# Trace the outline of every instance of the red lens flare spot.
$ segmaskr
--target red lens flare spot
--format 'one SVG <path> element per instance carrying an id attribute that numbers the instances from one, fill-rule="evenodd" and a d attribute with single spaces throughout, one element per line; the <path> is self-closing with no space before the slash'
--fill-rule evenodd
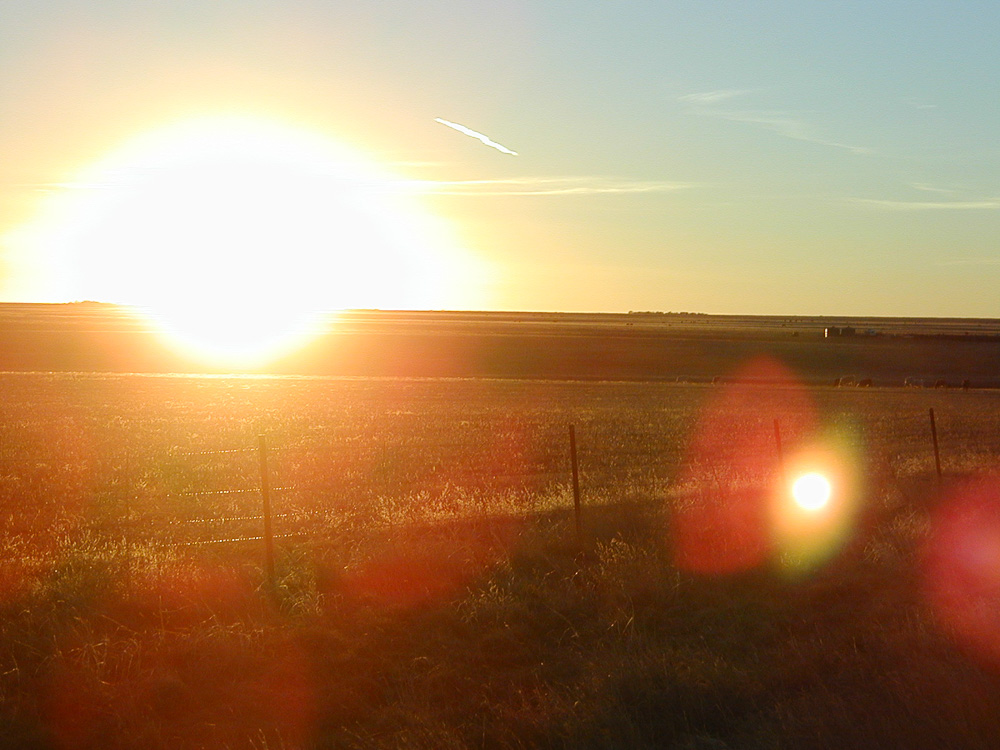
<path id="1" fill-rule="evenodd" d="M 387 550 L 381 555 L 340 578 L 341 591 L 350 596 L 386 607 L 403 609 L 442 603 L 506 555 L 515 542 L 522 522 L 517 518 L 443 522 L 435 524 L 433 529 L 408 537 L 405 532 L 387 541 Z"/>
<path id="2" fill-rule="evenodd" d="M 675 515 L 676 536 L 674 550 L 675 560 L 679 567 L 699 573 L 721 575 L 750 569 L 760 564 L 767 558 L 770 547 L 768 531 L 767 493 L 759 490 L 748 490 L 740 492 L 728 492 L 723 495 L 700 497 Z"/>
<path id="3" fill-rule="evenodd" d="M 347 581 L 348 592 L 360 597 L 369 598 L 391 607 L 407 608 L 432 601 L 438 601 L 457 588 L 462 579 L 461 572 L 444 560 L 429 556 L 415 555 L 396 555 L 370 564 Z"/>
<path id="4" fill-rule="evenodd" d="M 1000 670 L 1000 476 L 975 481 L 954 490 L 944 505 L 935 513 L 924 559 L 924 580 L 926 594 L 940 623 L 965 648 L 982 661 Z"/>
<path id="5" fill-rule="evenodd" d="M 40 704 L 42 722 L 57 748 L 102 747 L 121 738 L 123 728 L 153 725 L 177 747 L 246 747 L 250 736 L 263 746 L 311 747 L 316 735 L 317 693 L 312 661 L 295 635 L 282 626 L 279 614 L 247 586 L 247 577 L 218 566 L 179 561 L 155 575 L 134 578 L 126 601 L 95 602 L 98 608 L 92 616 L 78 617 L 74 630 L 56 636 L 55 653 L 46 669 Z"/>
<path id="6" fill-rule="evenodd" d="M 225 622 L 236 622 L 249 610 L 253 610 L 257 601 L 254 584 L 246 573 L 226 567 L 198 561 L 177 560 L 148 570 L 138 569 L 130 577 L 127 597 L 116 605 L 123 611 L 115 614 L 126 619 L 129 615 L 139 621 L 153 622 L 174 627 L 187 627 L 210 619 Z"/>
<path id="7" fill-rule="evenodd" d="M 816 428 L 816 414 L 812 399 L 788 368 L 767 356 L 752 360 L 722 383 L 720 391 L 709 401 L 694 432 L 679 478 L 679 486 L 696 488 L 692 496 L 676 505 L 673 521 L 675 537 L 675 562 L 679 567 L 699 573 L 722 574 L 751 569 L 768 561 L 771 550 L 771 501 L 774 478 L 781 473 L 775 431 L 777 420 L 784 449 L 788 450 L 808 439 Z"/>

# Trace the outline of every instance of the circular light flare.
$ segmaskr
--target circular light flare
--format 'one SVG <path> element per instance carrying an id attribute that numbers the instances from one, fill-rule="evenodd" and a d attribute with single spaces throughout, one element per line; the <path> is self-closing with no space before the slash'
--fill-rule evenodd
<path id="1" fill-rule="evenodd" d="M 772 509 L 772 531 L 776 557 L 785 573 L 793 576 L 805 574 L 827 561 L 841 549 L 851 534 L 865 491 L 862 481 L 863 471 L 863 456 L 858 439 L 848 424 L 833 426 L 791 452 L 786 464 L 785 478 L 776 483 Z"/>
<path id="2" fill-rule="evenodd" d="M 792 496 L 796 504 L 803 510 L 810 512 L 818 512 L 826 508 L 832 498 L 832 486 L 830 481 L 824 474 L 814 471 L 801 474 L 792 484 Z"/>

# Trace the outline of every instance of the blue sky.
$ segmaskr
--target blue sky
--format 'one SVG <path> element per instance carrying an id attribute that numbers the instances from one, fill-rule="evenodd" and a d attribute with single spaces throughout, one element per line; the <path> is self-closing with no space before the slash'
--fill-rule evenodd
<path id="1" fill-rule="evenodd" d="M 1000 149 L 998 145 L 1000 5 L 983 2 L 572 2 L 445 0 L 370 3 L 217 1 L 160 3 L 0 1 L 0 294 L 9 299 L 46 296 L 44 252 L 15 245 L 9 234 L 36 216 L 48 192 L 131 137 L 184 117 L 230 111 L 289 119 L 357 149 L 402 178 L 427 185 L 424 203 L 489 270 L 471 305 L 493 309 L 574 310 L 684 310 L 726 313 L 996 317 L 1000 270 Z M 518 153 L 507 154 L 434 121 L 439 118 L 467 126 Z"/>

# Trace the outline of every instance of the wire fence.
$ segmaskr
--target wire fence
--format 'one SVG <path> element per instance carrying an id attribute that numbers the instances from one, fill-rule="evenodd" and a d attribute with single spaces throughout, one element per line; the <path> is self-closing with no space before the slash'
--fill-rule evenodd
<path id="1" fill-rule="evenodd" d="M 264 545 L 267 569 L 273 570 L 273 546 L 275 540 L 309 537 L 309 521 L 315 521 L 315 514 L 303 509 L 271 512 L 269 496 L 277 497 L 280 505 L 291 496 L 327 491 L 331 488 L 320 484 L 301 486 L 287 484 L 269 486 L 270 459 L 282 450 L 269 448 L 261 435 L 258 447 L 214 450 L 180 451 L 175 455 L 182 458 L 218 458 L 221 462 L 242 454 L 256 454 L 259 463 L 254 486 L 233 487 L 208 490 L 194 490 L 167 495 L 167 499 L 247 498 L 256 505 L 256 510 L 226 514 L 164 519 L 161 505 L 160 521 L 170 528 L 194 530 L 198 538 L 190 538 L 190 534 L 177 534 L 169 544 L 175 547 L 190 548 L 256 543 Z M 580 541 L 584 531 L 581 481 L 600 482 L 600 473 L 588 474 L 581 469 L 577 448 L 576 427 L 570 424 L 566 449 L 566 468 L 564 472 L 543 472 L 547 480 L 568 488 L 565 509 L 572 510 L 576 537 Z M 776 418 L 773 422 L 773 445 L 756 445 L 757 454 L 767 454 L 777 462 L 773 465 L 784 482 L 786 475 L 785 457 L 782 445 L 782 424 Z M 929 409 L 928 447 L 933 450 L 936 477 L 940 483 L 942 476 L 941 455 L 934 409 Z M 524 472 L 492 472 L 491 479 L 524 479 Z"/>
<path id="2" fill-rule="evenodd" d="M 271 463 L 275 450 L 267 445 L 265 437 L 261 434 L 256 448 L 245 448 L 173 452 L 176 458 L 202 458 L 219 459 L 217 466 L 230 458 L 244 454 L 256 454 L 258 465 L 254 486 L 231 487 L 208 490 L 194 490 L 166 494 L 153 510 L 128 513 L 128 525 L 134 528 L 139 525 L 166 530 L 171 540 L 162 543 L 175 548 L 197 548 L 254 543 L 260 543 L 264 550 L 264 560 L 269 579 L 274 577 L 274 540 L 308 537 L 308 522 L 315 520 L 314 515 L 304 510 L 271 512 L 271 497 L 286 498 L 298 494 L 321 491 L 330 488 L 317 484 L 309 486 L 270 485 Z M 246 498 L 258 508 L 237 514 L 180 517 L 171 513 L 169 500 L 199 500 L 207 498 Z M 582 535 L 580 491 L 575 429 L 570 425 L 568 458 L 572 467 L 573 499 L 577 536 Z M 281 522 L 294 530 L 274 531 L 275 522 Z M 184 538 L 187 534 L 175 532 L 179 530 L 194 530 L 198 538 Z M 523 474 L 507 473 L 508 478 L 523 478 Z"/>
<path id="3" fill-rule="evenodd" d="M 389 525 L 402 524 L 419 516 L 389 489 L 374 511 L 367 502 L 379 492 L 378 479 L 360 482 L 349 476 L 353 460 L 348 450 L 322 452 L 323 440 L 271 446 L 260 436 L 256 446 L 190 450 L 174 447 L 166 451 L 167 470 L 159 482 L 144 487 L 140 471 L 123 479 L 104 515 L 91 522 L 91 527 L 113 538 L 116 534 L 129 544 L 149 544 L 180 549 L 221 548 L 232 545 L 256 545 L 264 556 L 269 575 L 273 575 L 274 544 L 279 540 L 318 539 L 334 515 L 369 513 L 365 520 Z M 424 495 L 419 520 L 442 519 L 473 510 L 473 504 L 448 507 L 439 498 L 455 488 L 477 487 L 492 502 L 508 488 L 526 488 L 523 495 L 546 493 L 545 508 L 572 512 L 577 539 L 583 536 L 587 505 L 601 503 L 600 490 L 630 482 L 644 487 L 644 497 L 666 497 L 667 490 L 679 492 L 675 477 L 653 456 L 636 459 L 627 440 L 614 448 L 586 446 L 590 433 L 582 431 L 583 453 L 578 456 L 576 426 L 557 434 L 551 423 L 546 424 L 545 457 L 491 462 L 489 454 L 481 454 L 479 466 L 464 453 L 451 462 L 446 445 L 430 456 L 419 445 L 413 450 L 429 468 L 404 491 L 420 492 L 429 476 L 438 483 Z M 906 442 L 912 446 L 911 452 L 933 456 L 933 473 L 940 482 L 949 458 L 947 450 L 961 451 L 964 442 L 980 439 L 977 430 L 945 420 L 945 431 L 932 408 L 923 415 L 908 415 Z M 785 470 L 782 448 L 783 426 L 773 419 L 773 441 L 756 443 L 751 449 L 761 455 L 758 464 Z M 21 480 L 13 469 L 5 468 L 0 450 L 0 477 Z M 413 478 L 405 472 L 399 477 L 389 477 L 398 491 Z M 49 471 L 57 460 L 36 459 L 40 472 Z M 533 505 L 525 502 L 519 509 L 529 514 L 540 507 L 536 496 Z M 718 480 L 719 466 L 707 466 L 706 474 Z M 371 453 L 372 447 L 374 440 L 362 446 Z M 296 468 L 290 471 L 282 464 L 291 462 Z"/>

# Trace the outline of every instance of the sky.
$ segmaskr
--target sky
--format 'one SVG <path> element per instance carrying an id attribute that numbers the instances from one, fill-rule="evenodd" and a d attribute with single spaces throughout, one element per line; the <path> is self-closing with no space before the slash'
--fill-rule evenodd
<path id="1" fill-rule="evenodd" d="M 190 118 L 236 114 L 286 122 L 342 144 L 412 190 L 417 206 L 446 231 L 453 255 L 475 271 L 449 281 L 463 293 L 427 299 L 428 307 L 563 311 L 683 311 L 733 314 L 1000 317 L 1000 74 L 1000 5 L 993 2 L 756 2 L 556 0 L 407 0 L 374 2 L 213 0 L 135 3 L 125 0 L 0 0 L 0 300 L 59 301 L 63 257 L 46 249 L 43 234 L 24 230 L 53 220 L 52 203 L 79 192 L 79 175 L 138 136 Z M 145 252 L 142 236 L 132 239 L 136 254 Z"/>

